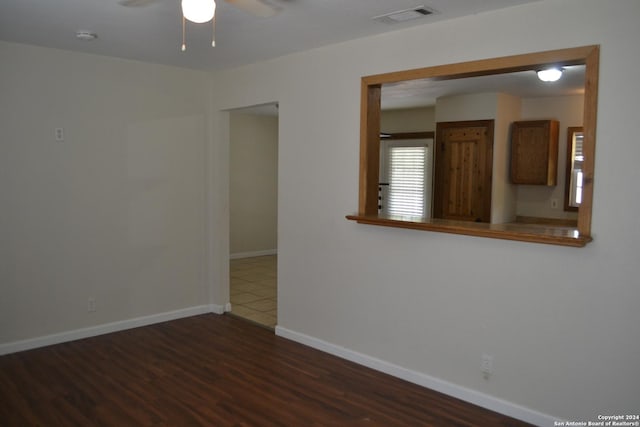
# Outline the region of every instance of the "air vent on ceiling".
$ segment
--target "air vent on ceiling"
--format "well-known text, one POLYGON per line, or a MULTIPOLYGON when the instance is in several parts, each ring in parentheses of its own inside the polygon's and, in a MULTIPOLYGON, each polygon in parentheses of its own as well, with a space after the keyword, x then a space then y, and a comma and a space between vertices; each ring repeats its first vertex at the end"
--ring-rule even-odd
POLYGON ((436 13, 434 9, 428 8, 424 6, 418 6, 414 8, 396 11, 382 15, 377 16, 372 18, 373 20, 387 24, 393 24, 400 23, 420 18, 423 18, 429 15, 436 13))

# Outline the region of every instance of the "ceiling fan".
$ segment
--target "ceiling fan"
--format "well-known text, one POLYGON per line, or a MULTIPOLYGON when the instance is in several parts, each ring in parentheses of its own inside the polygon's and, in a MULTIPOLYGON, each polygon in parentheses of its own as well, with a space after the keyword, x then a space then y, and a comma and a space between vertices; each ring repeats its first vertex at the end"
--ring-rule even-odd
MULTIPOLYGON (((215 0, 181 0, 182 14, 182 43, 181 50, 186 51, 185 32, 185 21, 188 20, 195 23, 205 23, 211 21, 213 33, 211 45, 215 47, 215 13, 216 5, 215 0)), ((269 0, 222 0, 237 8, 247 12, 255 16, 265 18, 273 16, 279 12, 281 8, 273 3, 269 0)), ((119 0, 118 3, 123 6, 128 7, 135 8, 148 6, 160 0, 119 0)))
MULTIPOLYGON (((279 6, 267 0, 222 0, 232 5, 237 8, 259 17, 271 17, 278 13, 281 9, 279 6)), ((123 6, 128 7, 146 7, 161 0, 120 0, 118 3, 123 6)))

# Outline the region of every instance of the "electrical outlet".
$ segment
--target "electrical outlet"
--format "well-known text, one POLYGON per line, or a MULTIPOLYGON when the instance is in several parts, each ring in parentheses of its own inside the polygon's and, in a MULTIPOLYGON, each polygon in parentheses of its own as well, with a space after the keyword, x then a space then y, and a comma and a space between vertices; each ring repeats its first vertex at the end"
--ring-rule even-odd
POLYGON ((88 298, 87 307, 87 311, 90 312, 95 312, 96 310, 96 300, 94 297, 90 297, 88 298))
POLYGON ((481 370, 485 379, 488 379, 489 377, 493 372, 493 356, 486 354, 482 354, 481 363, 481 370))
POLYGON ((64 141, 64 129, 62 128, 55 128, 55 140, 58 141, 64 141))
POLYGON ((558 199, 551 199, 551 208, 554 209, 558 209, 558 199))

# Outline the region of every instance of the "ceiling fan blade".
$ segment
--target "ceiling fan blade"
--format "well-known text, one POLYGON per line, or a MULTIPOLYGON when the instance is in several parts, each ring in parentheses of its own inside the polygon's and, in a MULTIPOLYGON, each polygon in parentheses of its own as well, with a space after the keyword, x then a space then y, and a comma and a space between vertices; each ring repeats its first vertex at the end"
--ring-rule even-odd
POLYGON ((118 3, 123 6, 128 7, 144 7, 156 2, 158 0, 122 0, 118 1, 118 3))
POLYGON ((254 15, 260 17, 269 17, 273 16, 279 12, 280 8, 263 0, 224 0, 228 3, 236 7, 254 15))

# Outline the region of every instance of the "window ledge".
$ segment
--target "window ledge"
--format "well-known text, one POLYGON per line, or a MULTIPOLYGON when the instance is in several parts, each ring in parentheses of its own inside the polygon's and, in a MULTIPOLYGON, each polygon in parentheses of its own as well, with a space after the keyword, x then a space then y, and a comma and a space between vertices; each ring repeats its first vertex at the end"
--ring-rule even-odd
POLYGON ((593 239, 589 236, 581 235, 576 228, 533 224, 515 223, 495 224, 479 223, 439 219, 433 219, 425 220, 421 218, 385 216, 374 216, 346 215, 347 219, 362 224, 440 232, 510 240, 538 243, 577 247, 583 247, 593 239))

